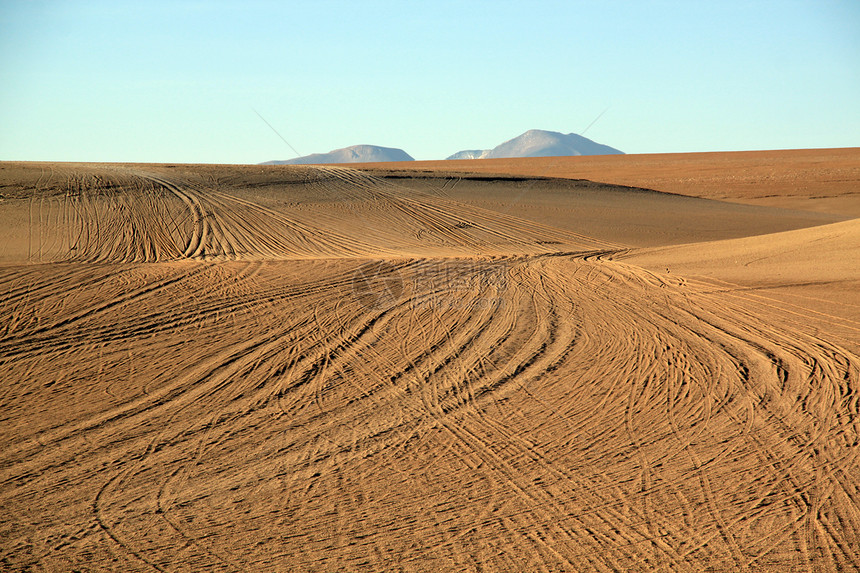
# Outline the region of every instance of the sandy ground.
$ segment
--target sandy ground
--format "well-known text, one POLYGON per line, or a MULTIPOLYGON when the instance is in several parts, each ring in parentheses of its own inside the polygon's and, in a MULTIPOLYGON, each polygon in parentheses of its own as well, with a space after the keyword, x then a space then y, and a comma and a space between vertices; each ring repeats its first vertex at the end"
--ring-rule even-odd
MULTIPOLYGON (((817 211, 860 217, 860 148, 838 148, 771 151, 665 154, 497 159, 464 161, 423 161, 408 164, 410 169, 426 171, 460 171, 464 173, 500 173, 531 176, 583 179, 652 189, 685 195, 759 205, 817 211)), ((385 171, 392 169, 391 164, 364 164, 385 171)))
MULTIPOLYGON (((789 192, 784 205, 746 205, 648 191, 632 180, 623 187, 579 181, 465 173, 451 167, 409 173, 336 167, 0 164, 0 569, 14 571, 851 571, 860 569, 860 256, 860 221, 849 191, 833 195, 851 206, 841 213, 789 192)), ((785 152, 779 164, 789 170, 796 157, 785 152)), ((715 158, 715 177, 728 177, 715 158)))

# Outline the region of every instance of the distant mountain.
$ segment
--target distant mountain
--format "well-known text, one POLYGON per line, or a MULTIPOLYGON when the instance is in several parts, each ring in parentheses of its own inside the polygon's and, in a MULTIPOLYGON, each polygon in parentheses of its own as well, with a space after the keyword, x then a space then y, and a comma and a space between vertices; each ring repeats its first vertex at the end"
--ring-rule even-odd
MULTIPOLYGON (((557 132, 541 130, 529 130, 521 135, 505 142, 489 150, 463 150, 446 158, 450 160, 467 159, 595 155, 624 154, 619 150, 596 142, 574 133, 564 134, 557 132)), ((300 164, 365 163, 415 161, 412 157, 401 149, 367 145, 356 145, 323 153, 317 153, 292 159, 268 161, 261 165, 300 164)))
POLYGON ((327 153, 318 153, 287 160, 276 160, 263 163, 263 165, 298 164, 357 163, 370 162, 391 162, 414 161, 414 159, 404 151, 400 149, 383 147, 371 145, 357 145, 331 151, 327 153))
POLYGON ((481 159, 486 157, 490 150, 463 150, 452 155, 446 158, 448 160, 471 159, 481 159))
POLYGON ((597 143, 587 138, 573 133, 566 134, 542 130, 529 130, 523 134, 505 142, 490 150, 465 150, 451 155, 446 159, 472 159, 495 158, 531 157, 624 154, 620 150, 597 143))

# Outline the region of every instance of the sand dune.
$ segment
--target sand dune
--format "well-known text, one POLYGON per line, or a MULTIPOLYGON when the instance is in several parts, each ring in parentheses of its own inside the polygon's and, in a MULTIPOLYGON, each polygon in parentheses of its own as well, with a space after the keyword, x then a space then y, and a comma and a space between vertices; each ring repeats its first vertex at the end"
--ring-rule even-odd
POLYGON ((860 569, 860 426, 857 387, 860 382, 860 326, 856 300, 837 293, 857 292, 859 221, 821 213, 725 203, 586 182, 372 172, 335 167, 0 164, 0 373, 0 505, 0 562, 5 570, 242 571, 846 571, 860 569))
MULTIPOLYGON (((685 195, 758 205, 809 210, 860 217, 860 148, 839 148, 717 153, 643 154, 624 156, 551 157, 452 161, 421 161, 410 164, 410 170, 503 174, 581 179, 652 189, 685 195)), ((380 171, 397 169, 390 164, 367 164, 362 168, 374 168, 380 171)))
POLYGON ((855 351, 860 350, 860 231, 860 218, 845 222, 764 236, 670 247, 639 250, 617 256, 620 260, 670 276, 674 274, 683 277, 686 284, 696 283, 699 290, 733 293, 738 297, 773 306, 793 315, 793 320, 808 320, 813 324, 822 324, 830 334, 855 351))

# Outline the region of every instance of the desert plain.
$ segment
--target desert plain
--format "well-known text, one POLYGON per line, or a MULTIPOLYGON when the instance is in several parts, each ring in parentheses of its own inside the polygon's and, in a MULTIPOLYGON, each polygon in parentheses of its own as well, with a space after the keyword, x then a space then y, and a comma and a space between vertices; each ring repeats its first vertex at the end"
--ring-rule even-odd
POLYGON ((860 148, 734 153, 548 158, 335 166, 0 163, 0 569, 7 571, 859 571, 860 555, 860 148))

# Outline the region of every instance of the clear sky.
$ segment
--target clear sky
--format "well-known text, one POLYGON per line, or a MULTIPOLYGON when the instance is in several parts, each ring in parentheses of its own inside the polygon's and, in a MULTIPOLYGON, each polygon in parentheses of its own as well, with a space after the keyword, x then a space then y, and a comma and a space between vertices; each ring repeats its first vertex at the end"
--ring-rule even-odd
POLYGON ((363 143, 402 148, 417 159, 440 159, 462 149, 490 148, 531 128, 581 133, 604 111, 585 136, 631 153, 860 146, 860 4, 857 0, 705 1, 368 1, 70 0, 0 0, 0 160, 250 163, 294 157, 293 151, 259 118, 257 111, 302 155, 363 143))

